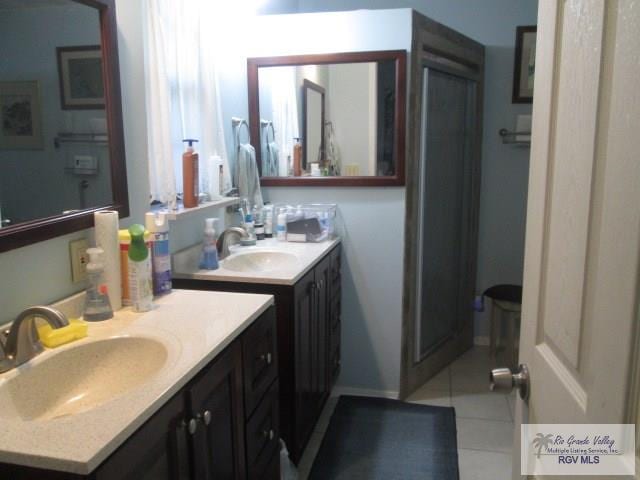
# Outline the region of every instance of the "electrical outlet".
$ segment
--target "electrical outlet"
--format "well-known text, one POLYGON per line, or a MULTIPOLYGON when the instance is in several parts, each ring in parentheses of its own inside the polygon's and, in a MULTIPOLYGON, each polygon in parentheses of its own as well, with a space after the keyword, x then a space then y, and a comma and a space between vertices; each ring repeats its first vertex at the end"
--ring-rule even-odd
POLYGON ((86 266, 88 262, 88 256, 86 252, 88 248, 88 243, 86 239, 77 239, 79 240, 74 240, 69 243, 72 283, 79 283, 87 279, 86 266))

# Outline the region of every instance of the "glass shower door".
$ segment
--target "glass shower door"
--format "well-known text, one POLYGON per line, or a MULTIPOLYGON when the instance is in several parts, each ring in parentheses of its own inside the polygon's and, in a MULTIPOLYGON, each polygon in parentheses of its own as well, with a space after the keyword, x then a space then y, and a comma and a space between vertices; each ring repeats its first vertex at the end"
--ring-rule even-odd
MULTIPOLYGON (((465 323, 471 318, 470 307, 465 299, 468 285, 468 263, 475 254, 470 240, 471 230, 469 224, 471 205, 473 138, 475 131, 476 82, 466 78, 431 68, 423 68, 423 106, 422 111, 420 200, 419 204, 420 234, 417 287, 418 308, 416 317, 415 362, 420 363, 439 350, 447 349, 447 343, 455 342, 465 323)), ((452 360, 458 354, 450 348, 452 360)))

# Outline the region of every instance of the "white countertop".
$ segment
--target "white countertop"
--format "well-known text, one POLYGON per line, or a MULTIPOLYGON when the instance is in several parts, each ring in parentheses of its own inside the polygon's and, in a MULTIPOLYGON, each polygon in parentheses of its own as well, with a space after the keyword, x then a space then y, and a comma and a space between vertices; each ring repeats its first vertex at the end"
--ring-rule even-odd
MULTIPOLYGON (((0 462, 10 463, 82 474, 90 473, 191 379, 269 307, 273 302, 273 296, 264 295, 175 290, 171 294, 156 300, 154 310, 144 313, 135 313, 126 308, 117 312, 114 319, 90 324, 87 338, 45 352, 18 368, 0 375, 0 386, 21 372, 34 366, 61 352, 87 342, 122 336, 150 338, 162 342, 168 353, 164 366, 143 384, 91 410, 50 420, 24 420, 17 418, 0 418, 0 462)), ((65 380, 52 378, 52 382, 65 380)), ((122 371, 120 378, 128 372, 122 371)))
POLYGON ((273 238, 258 241, 256 246, 245 247, 239 246, 232 246, 232 254, 256 251, 269 251, 290 253, 296 256, 296 260, 293 264, 289 264, 260 271, 235 271, 225 268, 225 260, 220 261, 220 268, 211 271, 200 269, 198 265, 202 246, 198 244, 180 251, 173 255, 172 274, 174 278, 247 283, 258 283, 288 285, 293 285, 301 278, 328 252, 340 242, 340 238, 314 243, 281 242, 273 238))

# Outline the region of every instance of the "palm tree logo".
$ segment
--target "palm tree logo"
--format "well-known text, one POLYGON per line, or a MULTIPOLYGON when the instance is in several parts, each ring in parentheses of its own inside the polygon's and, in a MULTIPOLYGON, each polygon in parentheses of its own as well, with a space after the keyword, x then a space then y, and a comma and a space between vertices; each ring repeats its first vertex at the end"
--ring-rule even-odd
POLYGON ((552 444, 552 440, 553 434, 549 434, 545 435, 541 433, 537 433, 535 437, 532 442, 533 446, 538 449, 536 455, 539 460, 542 448, 545 448, 552 444))

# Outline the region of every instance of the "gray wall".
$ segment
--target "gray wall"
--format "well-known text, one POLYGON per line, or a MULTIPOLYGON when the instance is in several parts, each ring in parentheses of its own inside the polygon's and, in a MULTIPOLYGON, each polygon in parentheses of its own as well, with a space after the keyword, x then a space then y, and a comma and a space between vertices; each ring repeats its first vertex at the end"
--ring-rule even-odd
MULTIPOLYGON (((531 106, 511 104, 511 99, 515 36, 516 25, 535 25, 537 21, 537 0, 484 0, 480 1, 458 0, 299 0, 299 12, 351 10, 362 8, 412 8, 464 34, 486 46, 485 96, 481 199, 478 258, 477 292, 481 293, 489 286, 500 283, 522 284, 526 206, 529 160, 529 149, 503 145, 497 131, 502 128, 514 129, 517 114, 531 113, 531 106)), ((486 314, 480 314, 476 316, 475 336, 488 336, 488 326, 486 314)))

